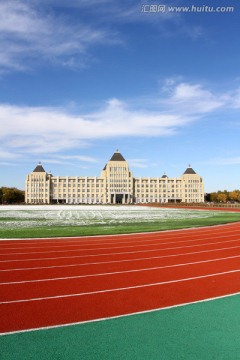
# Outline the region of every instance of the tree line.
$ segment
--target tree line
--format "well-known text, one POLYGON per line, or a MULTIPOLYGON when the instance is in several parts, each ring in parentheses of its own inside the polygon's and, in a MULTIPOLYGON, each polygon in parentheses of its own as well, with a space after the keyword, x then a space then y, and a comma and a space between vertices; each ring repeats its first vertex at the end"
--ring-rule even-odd
MULTIPOLYGON (((209 193, 206 195, 205 199, 207 202, 222 203, 229 203, 227 202, 234 203, 240 203, 240 190, 229 191, 225 190, 224 191, 220 191, 209 193)), ((1 187, 0 190, 0 204, 15 204, 24 203, 25 199, 25 192, 14 187, 11 188, 7 187, 1 187)))
POLYGON ((5 187, 1 187, 0 190, 0 204, 16 204, 23 203, 25 198, 25 192, 14 187, 13 188, 5 187))
POLYGON ((206 201, 208 201, 218 203, 236 203, 234 202, 240 203, 240 190, 229 191, 225 190, 223 191, 221 191, 213 192, 209 194, 207 194, 206 201))

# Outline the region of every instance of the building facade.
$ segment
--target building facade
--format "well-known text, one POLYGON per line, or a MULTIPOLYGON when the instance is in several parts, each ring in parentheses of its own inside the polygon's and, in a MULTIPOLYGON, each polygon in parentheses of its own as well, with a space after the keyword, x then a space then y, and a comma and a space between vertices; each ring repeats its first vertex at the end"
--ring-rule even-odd
POLYGON ((116 151, 103 169, 99 177, 55 176, 46 172, 40 162, 36 167, 26 178, 26 183, 25 202, 28 204, 52 204, 56 203, 77 204, 122 204, 145 203, 162 203, 175 202, 198 203, 204 202, 204 186, 203 179, 189 166, 183 174, 178 178, 169 178, 165 174, 161 177, 152 178, 148 177, 144 177, 134 178, 127 162, 120 152, 116 151))

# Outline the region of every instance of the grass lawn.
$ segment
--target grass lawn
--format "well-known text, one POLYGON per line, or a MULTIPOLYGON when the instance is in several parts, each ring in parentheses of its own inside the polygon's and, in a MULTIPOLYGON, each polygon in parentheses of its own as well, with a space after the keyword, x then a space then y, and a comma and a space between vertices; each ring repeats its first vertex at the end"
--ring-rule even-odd
POLYGON ((114 219, 106 217, 101 222, 93 216, 90 220, 88 219, 79 226, 79 218, 76 219, 76 214, 70 219, 63 218, 65 220, 58 219, 58 222, 54 221, 50 222, 41 217, 39 212, 39 218, 35 217, 32 226, 29 214, 24 214, 20 217, 13 217, 5 216, 0 217, 0 238, 14 238, 53 237, 76 236, 96 235, 115 234, 132 233, 158 231, 178 229, 195 227, 208 226, 240 221, 240 213, 221 212, 213 211, 181 210, 182 217, 166 216, 162 218, 156 216, 156 212, 154 212, 154 216, 151 220, 151 213, 147 212, 148 217, 143 217, 139 218, 136 216, 130 221, 123 219, 120 221, 116 216, 114 219), (191 214, 197 213, 199 216, 187 217, 191 214), (9 226, 9 224, 14 224, 14 226, 9 226))

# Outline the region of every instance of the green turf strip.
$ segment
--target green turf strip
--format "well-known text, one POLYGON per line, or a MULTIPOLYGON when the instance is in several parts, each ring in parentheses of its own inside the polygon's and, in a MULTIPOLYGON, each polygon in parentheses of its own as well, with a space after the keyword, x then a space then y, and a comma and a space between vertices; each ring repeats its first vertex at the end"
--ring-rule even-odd
POLYGON ((236 295, 225 298, 169 309, 103 321, 53 329, 4 336, 0 337, 1 360, 25 360, 34 359, 69 360, 76 359, 91 360, 95 359, 108 360, 120 359, 125 360, 169 360, 173 359, 194 360, 233 360, 240 359, 240 343, 239 339, 240 329, 240 296, 236 295))
POLYGON ((194 227, 209 226, 223 224, 240 221, 240 213, 232 213, 222 212, 207 218, 189 219, 165 220, 146 222, 137 222, 133 224, 126 223, 120 224, 83 226, 51 226, 28 228, 4 229, 0 227, 0 238, 12 238, 53 237, 76 236, 99 235, 119 234, 132 233, 145 232, 169 230, 188 228, 194 227))

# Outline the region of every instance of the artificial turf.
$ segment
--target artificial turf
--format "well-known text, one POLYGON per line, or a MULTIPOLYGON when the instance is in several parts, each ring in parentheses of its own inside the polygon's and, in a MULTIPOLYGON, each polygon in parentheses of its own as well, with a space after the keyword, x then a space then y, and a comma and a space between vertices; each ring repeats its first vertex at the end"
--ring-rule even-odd
POLYGON ((234 295, 229 297, 203 302, 147 313, 134 315, 113 319, 64 327, 0 336, 1 360, 66 360, 77 360, 81 359, 88 360, 159 360, 235 360, 240 359, 240 344, 239 340, 240 326, 240 295, 234 295))
POLYGON ((67 226, 51 226, 28 228, 21 228, 9 229, 0 227, 0 238, 34 238, 55 237, 78 236, 103 235, 116 234, 132 233, 145 232, 158 231, 180 229, 186 228, 207 226, 223 224, 240 221, 240 213, 220 212, 207 218, 203 218, 168 220, 163 220, 147 222, 126 223, 101 225, 67 226))

